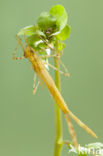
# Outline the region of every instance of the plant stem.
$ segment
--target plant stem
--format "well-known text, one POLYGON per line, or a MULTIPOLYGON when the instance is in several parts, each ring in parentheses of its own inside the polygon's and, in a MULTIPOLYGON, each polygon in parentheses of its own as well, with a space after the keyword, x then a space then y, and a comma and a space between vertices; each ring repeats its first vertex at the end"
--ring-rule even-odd
MULTIPOLYGON (((60 156, 61 154, 62 142, 63 144, 62 137, 62 122, 61 111, 57 104, 55 102, 55 113, 56 127, 56 136, 55 145, 54 152, 54 156, 60 156)), ((59 71, 55 71, 55 83, 59 91, 61 90, 60 74, 60 72, 59 71)), ((58 58, 55 58, 54 60, 54 64, 57 69, 59 69, 59 63, 58 58)), ((58 50, 57 53, 59 53, 58 50)))

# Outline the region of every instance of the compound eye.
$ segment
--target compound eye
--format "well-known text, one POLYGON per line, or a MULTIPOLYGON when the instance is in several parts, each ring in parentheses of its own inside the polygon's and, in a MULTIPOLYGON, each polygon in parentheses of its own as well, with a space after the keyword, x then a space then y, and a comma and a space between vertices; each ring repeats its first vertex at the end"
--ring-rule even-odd
POLYGON ((30 48, 30 52, 33 53, 34 53, 33 49, 30 48))

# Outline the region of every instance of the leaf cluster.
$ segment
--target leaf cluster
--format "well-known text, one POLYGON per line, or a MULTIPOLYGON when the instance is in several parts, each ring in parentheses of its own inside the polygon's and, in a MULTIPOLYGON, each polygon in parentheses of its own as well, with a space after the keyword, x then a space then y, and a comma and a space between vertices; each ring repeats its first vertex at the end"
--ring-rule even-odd
POLYGON ((49 12, 45 12, 41 13, 37 20, 36 24, 34 25, 29 26, 25 27, 19 31, 18 35, 21 36, 21 35, 25 35, 30 46, 36 51, 44 51, 48 48, 48 44, 51 45, 53 46, 51 47, 57 47, 56 44, 58 42, 59 42, 58 47, 59 51, 61 51, 63 50, 65 46, 63 42, 65 40, 69 37, 70 31, 70 27, 67 23, 68 19, 67 13, 65 9, 62 5, 57 5, 50 8, 49 12))

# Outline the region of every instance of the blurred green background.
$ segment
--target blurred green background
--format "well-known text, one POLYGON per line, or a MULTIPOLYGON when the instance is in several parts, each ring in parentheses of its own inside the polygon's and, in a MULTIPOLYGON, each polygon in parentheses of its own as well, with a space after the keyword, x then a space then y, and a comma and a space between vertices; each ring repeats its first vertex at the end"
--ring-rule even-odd
MULTIPOLYGON (((66 47, 64 53, 64 55, 62 59, 69 70, 71 75, 72 76, 68 79, 62 76, 62 94, 70 109, 83 121, 96 132, 99 138, 97 140, 88 135, 87 133, 74 123, 78 138, 79 143, 82 145, 98 141, 103 142, 103 80, 103 0, 36 0, 17 0, 19 1, 11 0, 1 0, 0 3, 0 155, 3 156, 49 156, 53 156, 54 138, 55 133, 54 114, 54 108, 53 101, 47 89, 40 86, 35 96, 32 95, 33 76, 33 72, 30 68, 30 64, 26 60, 16 61, 12 61, 12 54, 17 43, 15 37, 16 34, 22 27, 30 25, 35 24, 36 20, 41 12, 49 10, 52 5, 61 4, 65 7, 68 13, 69 19, 69 23, 71 27, 71 31, 70 38, 66 42, 66 47)), ((70 139, 70 138, 65 121, 63 118, 64 139, 70 139)), ((65 156, 69 155, 67 148, 63 148, 62 155, 65 156)), ((21 53, 22 51, 19 49, 21 53)), ((53 75, 53 71, 51 74, 53 75)))

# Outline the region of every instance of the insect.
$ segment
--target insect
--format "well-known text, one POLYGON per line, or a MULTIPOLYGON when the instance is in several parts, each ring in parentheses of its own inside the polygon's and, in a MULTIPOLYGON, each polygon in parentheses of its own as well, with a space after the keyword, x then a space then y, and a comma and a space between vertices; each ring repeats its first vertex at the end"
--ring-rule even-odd
MULTIPOLYGON (((71 132, 71 128, 73 131, 73 125, 72 127, 69 117, 70 115, 72 119, 81 127, 91 135, 96 138, 97 138, 96 134, 89 128, 78 118, 69 110, 71 109, 68 109, 67 105, 58 89, 57 88, 55 84, 55 83, 52 78, 48 72, 45 67, 45 64, 42 62, 40 56, 39 58, 37 54, 34 50, 34 49, 29 46, 27 42, 27 44, 25 48, 23 46, 20 39, 18 38, 17 37, 18 42, 18 46, 20 43, 20 45, 23 50, 23 56, 18 58, 16 57, 15 56, 15 52, 13 55, 13 60, 16 60, 25 58, 29 59, 29 60, 31 63, 32 67, 38 76, 40 80, 44 82, 46 85, 49 91, 54 99, 58 105, 59 107, 62 111, 63 112, 68 123, 68 126, 71 132)), ((75 138, 74 137, 74 143, 76 147, 77 145, 75 138)), ((74 130, 73 133, 70 135, 75 135, 75 134, 74 130)), ((65 74, 64 72, 63 74, 65 74)), ((73 139, 73 136, 72 137, 73 139)))

